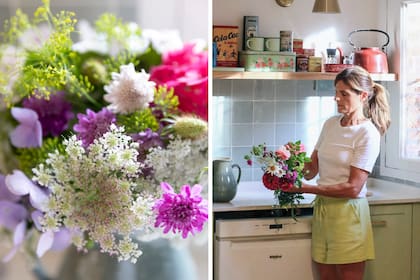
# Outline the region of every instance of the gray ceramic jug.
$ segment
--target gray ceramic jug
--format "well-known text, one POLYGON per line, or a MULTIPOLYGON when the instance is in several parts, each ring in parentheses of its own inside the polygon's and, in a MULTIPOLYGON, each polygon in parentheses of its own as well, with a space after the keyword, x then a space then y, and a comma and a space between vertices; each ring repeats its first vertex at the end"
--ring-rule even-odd
POLYGON ((240 180, 241 174, 241 167, 237 164, 232 164, 230 158, 221 158, 213 160, 213 202, 228 202, 232 200, 235 196, 237 192, 237 186, 240 180), (236 179, 233 173, 233 168, 237 168, 238 172, 236 179))

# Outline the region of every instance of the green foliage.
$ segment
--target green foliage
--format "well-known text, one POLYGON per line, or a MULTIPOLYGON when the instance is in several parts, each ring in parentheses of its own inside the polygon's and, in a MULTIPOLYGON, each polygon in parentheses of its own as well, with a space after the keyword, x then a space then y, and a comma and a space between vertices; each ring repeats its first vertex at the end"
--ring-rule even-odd
POLYGON ((143 131, 149 128, 156 132, 159 128, 159 124, 151 109, 148 108, 143 110, 135 112, 131 114, 123 115, 122 114, 117 116, 117 120, 118 124, 124 126, 126 133, 138 133, 139 131, 143 131))
POLYGON ((2 42, 8 42, 14 46, 17 42, 18 38, 22 35, 22 33, 31 27, 31 24, 27 15, 23 13, 20 9, 17 9, 16 12, 15 16, 13 16, 8 20, 5 21, 3 26, 5 31, 4 31, 0 33, 0 37, 2 42))
POLYGON ((45 162, 48 157, 48 154, 57 151, 61 154, 65 154, 64 146, 59 138, 55 137, 56 138, 47 138, 43 140, 42 147, 30 148, 25 148, 17 149, 17 155, 19 163, 19 169, 21 170, 30 177, 33 175, 32 170, 33 167, 45 162))
POLYGON ((146 72, 150 72, 151 67, 155 65, 160 65, 162 61, 162 56, 155 49, 150 46, 149 47, 143 54, 142 53, 139 57, 140 65, 139 63, 138 68, 144 69, 146 72))
POLYGON ((159 86, 155 92, 154 102, 156 106, 156 108, 162 111, 165 117, 167 117, 178 112, 179 101, 178 96, 175 95, 174 92, 173 88, 172 88, 168 90, 168 88, 163 86, 159 86))
POLYGON ((133 63, 133 65, 137 65, 139 64, 139 60, 136 56, 135 54, 127 52, 128 51, 123 51, 113 57, 110 57, 104 60, 104 65, 106 68, 108 73, 119 73, 120 71, 120 66, 124 65, 128 65, 129 63, 133 63))
MULTIPOLYGON (((41 23, 46 23, 51 26, 52 32, 47 41, 38 49, 31 51, 27 51, 25 62, 21 70, 19 79, 15 84, 14 92, 18 93, 20 97, 26 97, 34 94, 48 98, 51 92, 56 90, 67 89, 74 93, 81 95, 87 94, 93 87, 75 70, 78 56, 71 50, 73 43, 71 37, 76 21, 74 13, 66 11, 61 11, 57 14, 53 15, 50 9, 48 0, 43 0, 44 5, 35 10, 32 22, 19 9, 16 14, 5 27, 6 32, 2 33, 6 43, 17 44, 17 38, 24 32, 30 28, 34 28, 41 23)), ((14 98, 12 94, 6 94, 5 102, 10 103, 14 98)))
POLYGON ((134 35, 141 36, 141 31, 139 27, 131 25, 125 23, 114 15, 109 13, 103 13, 95 23, 96 28, 98 32, 106 34, 106 36, 109 42, 112 40, 117 42, 126 48, 128 44, 127 38, 134 35))

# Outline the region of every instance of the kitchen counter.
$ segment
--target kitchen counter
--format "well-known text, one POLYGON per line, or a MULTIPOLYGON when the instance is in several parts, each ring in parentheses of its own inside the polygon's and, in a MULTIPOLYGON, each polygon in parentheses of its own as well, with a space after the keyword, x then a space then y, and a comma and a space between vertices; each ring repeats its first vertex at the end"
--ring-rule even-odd
MULTIPOLYGON (((237 188, 237 193, 233 200, 227 203, 213 203, 213 212, 245 211, 250 210, 263 210, 270 209, 276 202, 274 198, 273 192, 265 188, 261 182, 247 181, 249 182, 240 182, 237 188)), ((420 188, 393 182, 370 178, 368 180, 368 200, 370 205, 399 204, 420 202, 420 188)), ((303 199, 298 207, 305 208, 312 207, 312 202, 316 195, 308 194, 304 194, 304 201, 303 199)))

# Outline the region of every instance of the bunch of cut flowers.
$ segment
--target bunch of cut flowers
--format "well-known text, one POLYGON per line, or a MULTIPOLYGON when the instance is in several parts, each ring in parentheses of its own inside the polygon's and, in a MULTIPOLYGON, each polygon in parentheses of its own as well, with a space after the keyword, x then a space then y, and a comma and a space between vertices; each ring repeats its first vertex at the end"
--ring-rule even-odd
POLYGON ((253 166, 253 159, 260 165, 263 171, 262 181, 264 186, 268 189, 274 191, 274 195, 277 205, 282 208, 291 208, 293 215, 295 209, 304 197, 300 192, 286 192, 294 186, 300 188, 304 174, 303 171, 305 163, 310 161, 306 154, 304 145, 299 141, 295 142, 291 142, 281 146, 275 151, 268 150, 266 144, 260 144, 253 147, 249 154, 244 157, 248 165, 253 166))
POLYGON ((202 231, 207 221, 206 181, 207 151, 207 95, 208 71, 207 51, 201 42, 183 43, 176 32, 143 30, 134 23, 127 23, 111 14, 102 14, 93 25, 85 21, 77 22, 74 13, 67 11, 52 12, 48 0, 43 0, 43 5, 37 8, 32 18, 17 9, 15 16, 5 22, 0 43, 0 229, 0 233, 11 241, 10 252, 0 257, 7 262, 22 248, 35 257, 40 257, 48 250, 63 249, 73 243, 83 253, 94 247, 121 260, 135 262, 142 253, 135 239, 144 236, 179 236, 186 238, 202 231), (77 26, 80 39, 74 43, 77 26))

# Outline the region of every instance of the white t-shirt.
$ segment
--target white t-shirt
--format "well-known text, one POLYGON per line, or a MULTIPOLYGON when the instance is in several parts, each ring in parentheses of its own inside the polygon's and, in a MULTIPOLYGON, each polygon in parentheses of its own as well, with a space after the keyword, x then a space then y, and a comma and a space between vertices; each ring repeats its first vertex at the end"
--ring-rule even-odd
MULTIPOLYGON (((362 122, 361 124, 344 127, 339 123, 344 115, 338 115, 328 119, 325 123, 315 147, 318 152, 319 175, 318 184, 323 185, 332 185, 347 182, 350 174, 350 166, 352 166, 371 172, 373 168, 380 151, 380 133, 371 121, 362 122)), ((357 197, 365 197, 367 189, 365 184, 357 197)))

